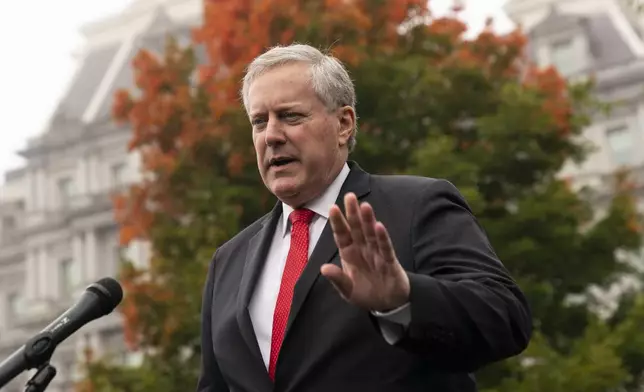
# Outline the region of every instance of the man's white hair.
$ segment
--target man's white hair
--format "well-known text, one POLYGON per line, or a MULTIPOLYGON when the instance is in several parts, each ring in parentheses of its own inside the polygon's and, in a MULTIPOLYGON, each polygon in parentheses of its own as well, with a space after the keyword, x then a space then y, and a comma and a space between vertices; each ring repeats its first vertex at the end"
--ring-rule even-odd
MULTIPOLYGON (((244 106, 248 112, 248 96, 250 87, 255 79, 271 69, 287 64, 298 62, 309 64, 311 81, 313 89, 319 98, 329 110, 334 110, 344 106, 351 106, 355 112, 356 98, 354 86, 344 65, 337 59, 330 55, 325 55, 319 50, 309 45, 299 44, 294 44, 287 46, 276 46, 257 57, 250 63, 245 74, 241 93, 244 106)), ((348 142, 348 148, 351 152, 355 148, 357 127, 353 131, 348 142)))

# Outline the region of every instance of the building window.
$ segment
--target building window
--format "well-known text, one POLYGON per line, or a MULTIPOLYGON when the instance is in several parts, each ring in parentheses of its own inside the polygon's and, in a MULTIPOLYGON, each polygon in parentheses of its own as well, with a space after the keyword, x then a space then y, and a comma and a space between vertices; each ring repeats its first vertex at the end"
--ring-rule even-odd
POLYGON ((560 39, 552 42, 550 46, 550 56, 551 64, 557 68, 557 69, 562 75, 567 76, 584 69, 585 67, 584 60, 585 62, 584 53, 580 51, 574 39, 570 38, 560 39))
POLYGON ((15 217, 11 216, 6 216, 2 218, 2 233, 7 234, 11 234, 16 228, 16 221, 15 217))
POLYGON ((18 316, 22 313, 23 299, 22 295, 16 292, 10 293, 7 297, 7 318, 10 319, 14 318, 18 316))
POLYGON ((635 149, 634 146, 633 134, 628 126, 624 125, 611 128, 606 131, 608 145, 609 145, 614 163, 618 165, 627 165, 633 163, 635 149))
POLYGON ((77 277, 76 270, 76 266, 72 259, 65 259, 60 262, 59 267, 59 285, 60 293, 62 297, 68 297, 72 295, 77 283, 76 278, 77 277))
POLYGON ((111 178, 112 186, 114 187, 118 187, 124 184, 125 182, 125 166, 123 163, 119 163, 111 166, 111 178))
POLYGON ((57 185, 59 198, 61 205, 65 206, 69 205, 69 203, 73 193, 73 183, 71 178, 63 178, 59 179, 57 185))

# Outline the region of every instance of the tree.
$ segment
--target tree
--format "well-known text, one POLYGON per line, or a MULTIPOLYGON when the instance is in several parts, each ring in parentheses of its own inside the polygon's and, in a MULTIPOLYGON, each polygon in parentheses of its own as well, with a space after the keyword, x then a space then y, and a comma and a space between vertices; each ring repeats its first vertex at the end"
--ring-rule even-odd
POLYGON ((449 179, 464 193, 502 259, 528 295, 533 310, 536 329, 534 341, 523 355, 483 369, 478 376, 485 391, 603 391, 631 385, 644 368, 644 344, 630 344, 644 309, 639 297, 625 302, 614 318, 603 318, 593 311, 590 286, 606 287, 632 269, 617 259, 616 250, 633 250, 639 246, 640 230, 628 181, 618 178, 614 192, 602 198, 602 218, 593 213, 592 194, 577 191, 557 174, 567 160, 581 161, 589 150, 577 138, 600 107, 589 97, 593 84, 568 85, 554 69, 536 69, 524 56, 525 38, 519 30, 500 36, 488 27, 472 41, 463 37, 467 27, 455 17, 432 18, 424 0, 299 1, 287 0, 212 0, 204 2, 204 25, 195 31, 195 44, 204 45, 209 58, 207 64, 195 65, 194 47, 180 48, 171 38, 162 59, 142 50, 134 64, 138 92, 120 91, 115 98, 114 117, 132 127, 130 149, 142 155, 146 180, 114 200, 123 244, 138 238, 150 241, 154 252, 148 269, 142 271, 126 264, 121 277, 128 294, 122 307, 128 344, 146 353, 142 367, 134 369, 91 361, 84 391, 175 391, 195 383, 199 368, 199 308, 206 267, 216 247, 271 208, 275 199, 265 190, 256 172, 249 123, 238 99, 239 81, 248 62, 269 46, 300 41, 328 49, 348 65, 356 83, 360 129, 354 158, 368 171, 383 173, 408 173, 449 179), (584 301, 569 301, 577 293, 584 301))

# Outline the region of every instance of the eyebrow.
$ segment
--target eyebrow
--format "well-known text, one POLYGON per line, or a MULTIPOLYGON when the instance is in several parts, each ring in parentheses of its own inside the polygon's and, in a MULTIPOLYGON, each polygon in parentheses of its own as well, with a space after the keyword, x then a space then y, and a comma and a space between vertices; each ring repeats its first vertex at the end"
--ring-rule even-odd
MULTIPOLYGON (((302 102, 294 101, 296 102, 292 102, 284 103, 279 105, 274 109, 277 111, 282 111, 296 108, 300 109, 302 102)), ((251 111, 249 116, 252 117, 261 114, 265 113, 265 111, 264 111, 254 110, 256 111, 251 111)))

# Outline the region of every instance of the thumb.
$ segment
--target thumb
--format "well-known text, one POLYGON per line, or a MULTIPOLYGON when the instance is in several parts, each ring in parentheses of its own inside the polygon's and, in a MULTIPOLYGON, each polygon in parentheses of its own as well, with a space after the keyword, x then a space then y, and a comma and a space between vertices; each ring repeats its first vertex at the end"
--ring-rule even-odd
POLYGON ((326 277, 344 299, 347 300, 351 298, 351 294, 353 289, 353 283, 351 279, 339 266, 332 264, 324 264, 321 268, 321 274, 326 277))

